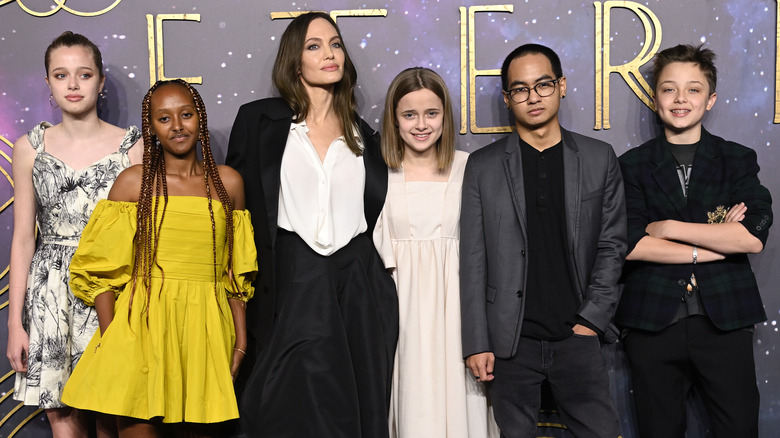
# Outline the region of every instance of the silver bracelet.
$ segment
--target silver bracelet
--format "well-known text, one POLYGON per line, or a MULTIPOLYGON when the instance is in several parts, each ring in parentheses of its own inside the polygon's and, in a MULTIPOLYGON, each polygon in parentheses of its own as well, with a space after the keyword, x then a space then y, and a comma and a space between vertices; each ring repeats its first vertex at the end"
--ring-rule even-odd
POLYGON ((692 247, 692 262, 695 266, 697 264, 697 260, 698 256, 697 248, 694 244, 692 247))

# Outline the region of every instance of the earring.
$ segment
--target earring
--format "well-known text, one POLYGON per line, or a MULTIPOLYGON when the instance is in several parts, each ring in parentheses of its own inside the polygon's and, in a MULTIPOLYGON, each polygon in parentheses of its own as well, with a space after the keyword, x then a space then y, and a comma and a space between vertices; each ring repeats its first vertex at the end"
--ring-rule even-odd
POLYGON ((53 101, 53 96, 54 95, 50 94, 49 99, 50 105, 54 108, 59 108, 57 103, 53 101))

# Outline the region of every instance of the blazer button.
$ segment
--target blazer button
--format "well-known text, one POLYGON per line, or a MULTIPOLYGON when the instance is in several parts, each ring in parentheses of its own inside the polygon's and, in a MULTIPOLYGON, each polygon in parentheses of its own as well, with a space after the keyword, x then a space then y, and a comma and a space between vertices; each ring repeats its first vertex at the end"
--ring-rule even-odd
POLYGON ((525 250, 521 250, 521 254, 524 258, 526 254, 525 250))
POLYGON ((518 290, 516 294, 518 296, 516 297, 522 298, 523 294, 522 290, 518 290))
POLYGON ((682 286, 680 287, 686 286, 687 283, 685 279, 679 279, 677 282, 678 286, 682 286))

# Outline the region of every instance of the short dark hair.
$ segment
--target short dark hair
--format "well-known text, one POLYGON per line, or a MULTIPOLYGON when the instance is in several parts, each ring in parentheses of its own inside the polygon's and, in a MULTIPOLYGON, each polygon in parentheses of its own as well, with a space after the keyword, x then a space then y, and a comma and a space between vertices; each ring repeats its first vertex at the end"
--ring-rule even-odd
POLYGON ((530 43, 519 46, 513 50, 505 59, 501 68, 501 73, 502 89, 507 92, 508 82, 508 69, 512 61, 515 59, 528 54, 541 54, 548 58, 552 66, 553 72, 557 79, 564 75, 563 74, 560 60, 557 54, 550 48, 542 45, 530 43))
POLYGON ((93 60, 95 63, 98 71, 101 78, 105 76, 103 72, 103 66, 102 55, 99 49, 94 43, 84 36, 70 31, 65 31, 53 41, 46 49, 44 64, 45 62, 46 76, 48 76, 51 52, 59 47, 63 47, 83 46, 92 52, 93 60))
POLYGON ((714 62, 717 55, 711 50, 703 47, 703 44, 696 46, 688 44, 681 44, 674 47, 665 49, 655 55, 652 73, 653 77, 652 81, 653 91, 655 92, 661 72, 667 66, 672 63, 679 62, 686 63, 690 62, 696 64, 705 76, 708 82, 710 95, 716 91, 717 71, 714 62))

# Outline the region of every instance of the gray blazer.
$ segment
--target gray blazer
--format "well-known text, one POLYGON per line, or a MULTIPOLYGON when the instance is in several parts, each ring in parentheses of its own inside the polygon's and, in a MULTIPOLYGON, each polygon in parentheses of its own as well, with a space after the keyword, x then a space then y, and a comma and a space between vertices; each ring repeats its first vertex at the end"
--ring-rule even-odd
MULTIPOLYGON (((471 154, 466 165, 462 192, 460 261, 463 357, 483 352, 493 352, 497 357, 508 358, 515 355, 521 332, 524 311, 527 263, 527 234, 524 183, 518 133, 514 133, 471 154)), ((572 278, 575 282, 581 303, 578 314, 614 339, 614 331, 611 322, 619 297, 618 283, 627 249, 626 212, 623 183, 616 155, 609 144, 561 129, 563 144, 565 205, 568 245, 572 278)))

